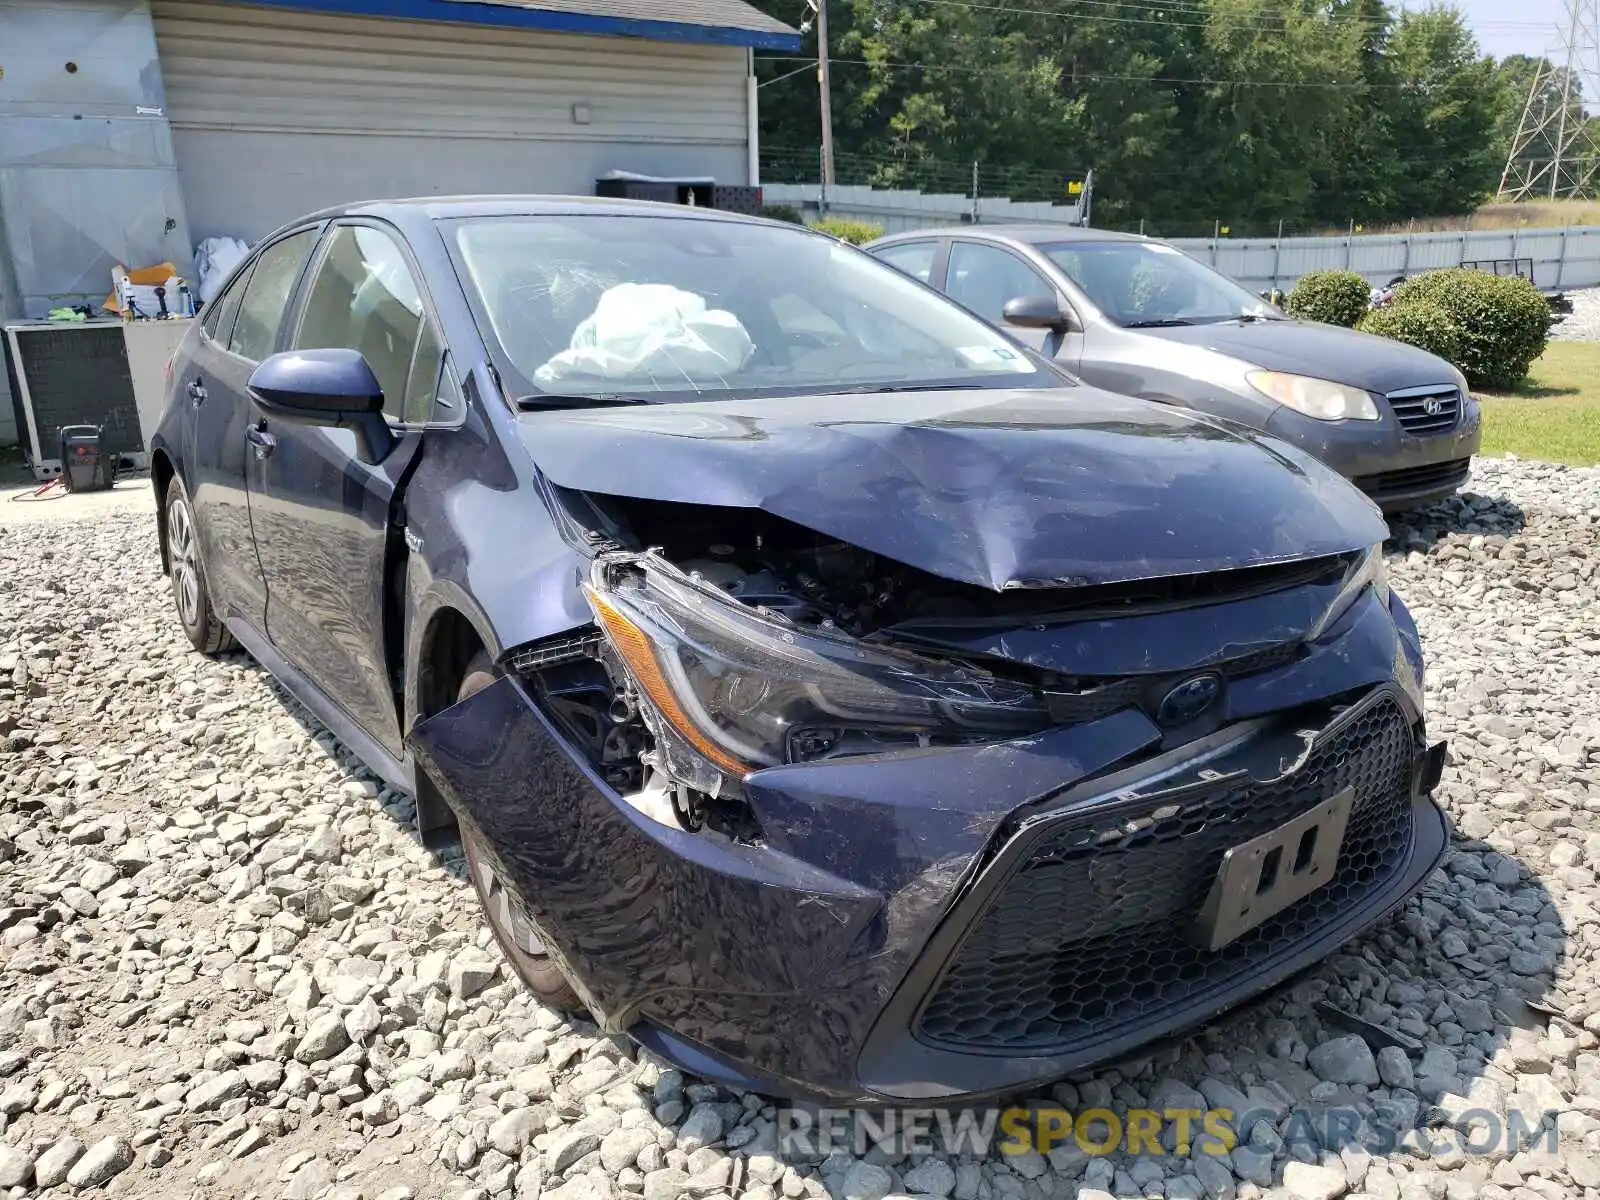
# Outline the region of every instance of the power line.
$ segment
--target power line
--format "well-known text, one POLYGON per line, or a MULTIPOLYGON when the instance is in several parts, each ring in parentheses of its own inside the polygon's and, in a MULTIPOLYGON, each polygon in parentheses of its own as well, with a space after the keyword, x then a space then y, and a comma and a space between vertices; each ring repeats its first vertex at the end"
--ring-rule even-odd
POLYGON ((1595 0, 1566 0, 1567 23, 1563 39, 1564 65, 1557 69, 1547 59, 1531 83, 1503 171, 1496 200, 1522 201, 1533 197, 1590 199, 1597 195, 1595 153, 1600 151, 1583 108, 1584 85, 1600 79, 1600 3, 1595 0), (1538 146, 1548 147, 1548 154, 1535 156, 1529 152, 1538 146))
MULTIPOLYGON (((1230 79, 1188 78, 1116 74, 1097 71, 1074 73, 1062 71, 1077 83, 1090 83, 1104 81, 1172 85, 1228 86, 1297 89, 1381 89, 1403 91, 1414 89, 1417 85, 1410 83, 1387 83, 1360 81, 1281 81, 1257 79, 1230 79)), ((991 68, 964 66, 957 64, 935 64, 834 58, 830 59, 833 65, 871 66, 895 69, 988 75, 991 68)), ((763 56, 756 61, 785 62, 810 62, 815 60, 789 56, 763 56)))
MULTIPOLYGON (((1155 0, 1072 0, 1076 4, 1090 4, 1099 7, 1126 8, 1153 13, 1172 12, 1186 16, 1233 18, 1229 23, 1240 24, 1259 21, 1261 29, 1288 29, 1287 18, 1279 18, 1268 12, 1241 14, 1218 13, 1204 5, 1179 2, 1165 4, 1155 0)), ((908 0, 913 3, 931 4, 1007 14, 1044 16, 1067 20, 1119 20, 1113 17, 1084 15, 1059 10, 1024 8, 1009 5, 981 3, 976 0, 908 0)), ((1354 14, 1336 17, 1327 14, 1303 13, 1307 18, 1324 17, 1329 25, 1369 24, 1374 26, 1395 25, 1396 21, 1381 17, 1365 17, 1354 14)), ((1483 26, 1556 29, 1554 22, 1484 22, 1483 26)), ((1119 18, 1125 21, 1151 22, 1136 18, 1119 18)), ((1157 21, 1152 23, 1165 24, 1170 22, 1157 21)), ((1206 20, 1199 27, 1208 25, 1206 20)))
MULTIPOLYGON (((1265 12, 1242 14, 1217 14, 1206 6, 1182 0, 1166 3, 1155 0, 1073 0, 1073 4, 1157 14, 1170 13, 1178 16, 1211 18, 1215 16, 1231 25, 1258 29, 1264 32, 1282 32, 1289 28, 1287 20, 1265 12)), ((1146 17, 1121 17, 1105 14, 1087 14, 1057 9, 1024 8, 1013 5, 981 3, 976 0, 907 0, 911 2, 1012 15, 1049 17, 1077 22, 1087 21, 1132 24, 1151 24, 1174 28, 1212 28, 1212 21, 1184 22, 1146 17)), ((1555 32, 1558 27, 1552 22, 1493 21, 1475 23, 1473 29, 1543 29, 1555 32)), ((1326 18, 1329 25, 1369 24, 1375 27, 1395 25, 1390 18, 1349 15, 1326 18)), ((1318 14, 1306 13, 1307 18, 1318 14)))

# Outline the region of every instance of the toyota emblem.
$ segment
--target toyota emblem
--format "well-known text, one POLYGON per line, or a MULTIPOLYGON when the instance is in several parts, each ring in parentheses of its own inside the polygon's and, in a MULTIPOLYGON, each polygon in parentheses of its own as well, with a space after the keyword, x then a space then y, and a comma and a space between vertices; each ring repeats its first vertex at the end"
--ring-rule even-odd
POLYGON ((1222 680, 1214 674, 1203 674, 1184 680, 1168 691, 1159 704, 1157 714, 1157 722, 1165 728, 1184 724, 1197 718, 1210 707, 1222 692, 1222 680))

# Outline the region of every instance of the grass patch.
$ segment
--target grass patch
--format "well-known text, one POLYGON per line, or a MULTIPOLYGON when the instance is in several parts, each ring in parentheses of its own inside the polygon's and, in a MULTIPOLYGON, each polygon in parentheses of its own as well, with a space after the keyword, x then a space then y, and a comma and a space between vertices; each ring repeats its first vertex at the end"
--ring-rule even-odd
MULTIPOLYGON (((1368 233, 1442 232, 1449 231, 1534 229, 1600 225, 1600 201, 1561 200, 1533 200, 1516 203, 1485 204, 1471 213, 1454 216, 1424 218, 1367 228, 1368 233)), ((1347 227, 1329 231, 1332 235, 1345 236, 1347 227)))
POLYGON ((1551 342, 1522 384, 1510 393, 1478 393, 1484 412, 1483 455, 1516 454, 1521 457, 1584 466, 1600 464, 1600 342, 1551 342))

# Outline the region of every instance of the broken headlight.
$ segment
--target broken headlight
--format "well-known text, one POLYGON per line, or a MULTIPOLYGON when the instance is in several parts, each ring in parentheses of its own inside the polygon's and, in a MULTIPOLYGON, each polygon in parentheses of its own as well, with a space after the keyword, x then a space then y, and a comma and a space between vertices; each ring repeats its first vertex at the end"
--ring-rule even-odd
POLYGON ((1315 641, 1341 618, 1370 586, 1380 601, 1387 609, 1389 597, 1389 587, 1382 543, 1372 547, 1353 562, 1343 579, 1339 591, 1314 627, 1307 634, 1307 641, 1315 641))
POLYGON ((584 590, 600 624, 664 734, 727 776, 737 778, 762 767, 907 747, 995 740, 1038 731, 1050 723, 1041 695, 1032 687, 973 669, 802 627, 746 606, 709 585, 691 579, 654 554, 597 564, 592 584, 584 590))

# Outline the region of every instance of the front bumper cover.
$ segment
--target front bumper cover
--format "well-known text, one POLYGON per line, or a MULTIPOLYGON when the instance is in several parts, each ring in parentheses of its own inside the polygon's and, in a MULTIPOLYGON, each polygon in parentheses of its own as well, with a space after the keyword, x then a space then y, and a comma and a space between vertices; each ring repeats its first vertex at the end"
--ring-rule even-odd
MULTIPOLYGON (((1160 731, 1137 709, 1008 743, 775 768, 750 776, 747 789, 764 834, 752 847, 660 825, 626 804, 571 752, 517 677, 509 676, 415 728, 411 747, 462 823, 478 834, 602 1027, 632 1036, 701 1075, 767 1092, 864 1103, 1002 1092, 1042 1082, 1213 1014, 1302 969, 1376 920, 1421 884, 1444 851, 1445 822, 1424 791, 1432 769, 1419 744, 1410 773, 1413 838, 1403 867, 1339 921, 1219 990, 1084 1050, 1036 1055, 961 1053, 931 1047, 912 1033, 916 1013, 946 956, 941 950, 971 923, 974 901, 1019 838, 1023 819, 1057 812, 1120 768, 1145 781, 1159 763, 1160 731)), ((1290 666, 1238 680, 1227 692, 1229 726, 1313 707, 1329 696, 1384 692, 1418 728, 1418 691, 1404 610, 1369 599, 1358 604, 1330 638, 1290 666)), ((1196 747, 1171 752, 1186 761, 1196 747)))
POLYGON ((1475 398, 1464 396, 1460 418, 1451 429, 1416 436, 1403 429, 1384 401, 1380 403, 1381 418, 1376 421, 1322 421, 1282 407, 1267 422, 1267 431, 1308 452, 1353 482, 1390 513, 1454 492, 1467 481, 1468 475, 1453 465, 1469 461, 1479 450, 1482 438, 1481 410, 1475 398))

